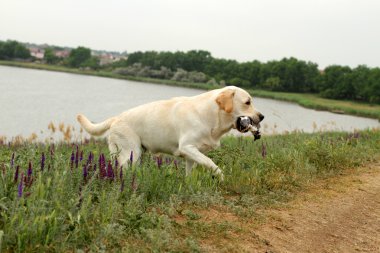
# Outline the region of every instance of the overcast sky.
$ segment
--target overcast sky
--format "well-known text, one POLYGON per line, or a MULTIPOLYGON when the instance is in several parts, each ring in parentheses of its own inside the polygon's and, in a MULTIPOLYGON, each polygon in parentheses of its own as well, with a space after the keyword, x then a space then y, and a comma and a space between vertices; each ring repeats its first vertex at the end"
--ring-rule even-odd
POLYGON ((185 51, 193 49, 201 49, 210 51, 214 57, 235 59, 241 62, 255 60, 266 61, 291 56, 320 64, 320 68, 333 64, 348 65, 352 67, 363 64, 373 67, 380 66, 380 0, 233 0, 227 1, 219 0, 69 0, 0 0, 0 40, 12 39, 24 42, 43 43, 72 47, 83 46, 98 49, 133 52, 139 50, 174 51, 178 50, 185 51))

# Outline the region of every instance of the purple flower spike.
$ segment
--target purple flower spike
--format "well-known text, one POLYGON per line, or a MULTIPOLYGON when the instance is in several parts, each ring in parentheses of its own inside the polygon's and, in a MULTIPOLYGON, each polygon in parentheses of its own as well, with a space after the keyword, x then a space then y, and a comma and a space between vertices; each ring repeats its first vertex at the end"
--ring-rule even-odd
POLYGON ((19 174, 19 166, 17 165, 14 178, 14 179, 15 184, 18 180, 19 174))
POLYGON ((136 192, 137 188, 137 187, 136 172, 133 172, 131 184, 131 188, 133 192, 136 192))
POLYGON ((79 161, 81 162, 83 159, 83 149, 80 153, 79 161))
POLYGON ((70 163, 70 167, 72 170, 74 163, 75 160, 74 151, 72 151, 70 163))
POLYGON ((161 168, 162 162, 162 158, 161 157, 157 157, 157 161, 156 159, 158 168, 161 168))
POLYGON ((91 150, 88 157, 88 159, 87 163, 90 164, 92 163, 93 157, 91 150))
POLYGON ((116 169, 117 168, 119 164, 117 159, 115 159, 115 163, 114 161, 115 164, 116 169))
POLYGON ((83 176, 85 183, 87 180, 88 172, 87 167, 85 164, 83 167, 83 176))
POLYGON ((120 170, 120 175, 119 173, 120 177, 120 180, 124 179, 123 178, 123 168, 121 165, 120 170))
POLYGON ((111 179, 112 180, 114 180, 114 172, 112 166, 111 161, 108 162, 107 171, 107 177, 111 179))
POLYGON ((262 157, 265 158, 266 158, 267 154, 267 151, 266 146, 263 142, 262 144, 262 157))
POLYGON ((12 169, 14 165, 14 159, 15 155, 16 154, 12 153, 11 162, 10 164, 11 166, 12 169))
POLYGON ((29 166, 27 172, 27 176, 26 180, 27 184, 26 185, 30 187, 32 183, 32 164, 33 163, 29 162, 29 166))
POLYGON ((28 180, 31 176, 32 174, 32 164, 33 163, 29 162, 28 171, 27 169, 28 180))
POLYGON ((20 182, 18 186, 18 197, 22 197, 23 191, 23 182, 24 176, 22 172, 21 174, 21 178, 20 182))
POLYGON ((41 158, 41 171, 45 170, 44 169, 45 163, 45 156, 43 151, 41 158))
POLYGON ((132 166, 133 160, 133 151, 131 151, 130 156, 130 163, 132 166))
POLYGON ((75 162, 75 167, 78 168, 79 158, 79 153, 78 146, 76 146, 75 162))
POLYGON ((105 158, 103 154, 101 154, 99 163, 100 176, 101 178, 105 178, 107 175, 106 167, 105 162, 105 158))

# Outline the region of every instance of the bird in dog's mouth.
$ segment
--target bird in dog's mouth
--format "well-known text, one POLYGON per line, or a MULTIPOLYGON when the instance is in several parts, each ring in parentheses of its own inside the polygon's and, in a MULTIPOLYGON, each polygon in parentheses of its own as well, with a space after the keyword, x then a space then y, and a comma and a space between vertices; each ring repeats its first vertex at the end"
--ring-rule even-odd
POLYGON ((236 123, 236 129, 240 132, 245 133, 249 131, 254 135, 254 140, 260 139, 261 135, 260 130, 259 132, 260 124, 258 123, 256 124, 251 117, 245 116, 241 116, 237 118, 236 123))

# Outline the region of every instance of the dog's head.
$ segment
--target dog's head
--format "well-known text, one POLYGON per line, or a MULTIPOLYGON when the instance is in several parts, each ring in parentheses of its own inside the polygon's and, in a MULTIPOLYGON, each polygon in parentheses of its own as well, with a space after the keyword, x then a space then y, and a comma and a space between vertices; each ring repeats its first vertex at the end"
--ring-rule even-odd
POLYGON ((249 93, 242 89, 234 86, 229 86, 220 90, 220 91, 216 99, 216 102, 221 110, 223 110, 226 114, 230 115, 233 122, 233 128, 237 128, 238 121, 241 116, 246 116, 251 120, 251 124, 258 129, 260 128, 260 122, 264 119, 264 115, 257 111, 254 106, 252 98, 249 93))

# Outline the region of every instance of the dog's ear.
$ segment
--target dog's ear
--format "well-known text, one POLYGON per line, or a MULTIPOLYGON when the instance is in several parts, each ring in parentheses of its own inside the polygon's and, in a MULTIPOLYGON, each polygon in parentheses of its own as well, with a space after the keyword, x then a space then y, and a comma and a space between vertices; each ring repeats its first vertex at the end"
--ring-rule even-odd
POLYGON ((216 103, 218 104, 219 108, 223 110, 228 113, 231 113, 233 110, 233 98, 235 94, 235 91, 230 89, 228 90, 226 90, 220 93, 216 99, 216 103))

